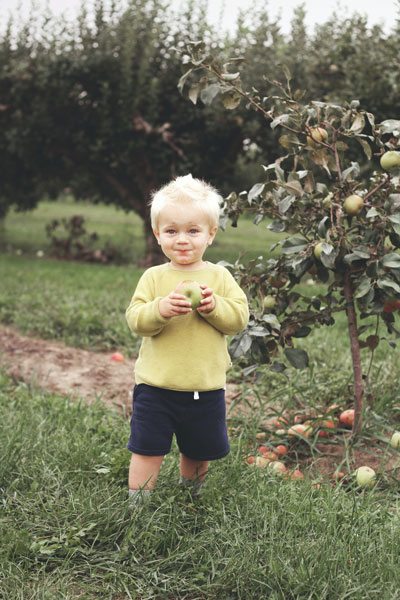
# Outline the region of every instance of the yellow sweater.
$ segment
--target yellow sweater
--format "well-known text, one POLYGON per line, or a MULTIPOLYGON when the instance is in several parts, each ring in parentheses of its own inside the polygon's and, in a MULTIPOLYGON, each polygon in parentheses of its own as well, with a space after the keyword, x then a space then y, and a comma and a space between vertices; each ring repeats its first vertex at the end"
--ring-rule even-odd
POLYGON ((227 349, 226 335, 236 334, 246 327, 249 315, 246 296, 227 269, 219 265, 208 263, 204 269, 196 271, 175 270, 167 264, 149 268, 141 277, 129 306, 126 311, 126 316, 130 329, 143 338, 135 370, 136 384, 145 383, 153 386, 181 391, 204 391, 223 388, 226 382, 226 372, 231 362, 227 349), (184 316, 165 318, 161 316, 158 307, 160 300, 174 290, 181 280, 191 279, 205 284, 213 289, 216 305, 213 311, 206 314, 194 310, 184 316))

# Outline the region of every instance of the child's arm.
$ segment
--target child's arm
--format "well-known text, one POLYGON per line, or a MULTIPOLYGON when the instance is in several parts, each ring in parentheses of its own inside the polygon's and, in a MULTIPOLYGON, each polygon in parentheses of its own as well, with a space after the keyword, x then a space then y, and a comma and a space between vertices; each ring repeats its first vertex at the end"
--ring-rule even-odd
POLYGON ((168 320, 161 315, 158 307, 161 297, 156 297, 154 290, 154 281, 150 274, 146 271, 140 279, 129 306, 126 311, 126 318, 131 331, 141 336, 154 336, 161 332, 168 320))
POLYGON ((241 331, 246 327, 249 316, 248 304, 246 296, 228 271, 224 279, 224 289, 223 294, 215 294, 212 289, 202 285, 204 298, 201 306, 197 310, 207 321, 211 325, 225 335, 232 335, 241 331))
POLYGON ((145 273, 140 280, 130 304, 126 311, 126 319, 131 330, 135 333, 141 336, 154 336, 160 333, 168 321, 170 317, 183 315, 191 311, 191 306, 184 296, 173 291, 167 297, 155 296, 154 289, 154 285, 151 277, 145 273))

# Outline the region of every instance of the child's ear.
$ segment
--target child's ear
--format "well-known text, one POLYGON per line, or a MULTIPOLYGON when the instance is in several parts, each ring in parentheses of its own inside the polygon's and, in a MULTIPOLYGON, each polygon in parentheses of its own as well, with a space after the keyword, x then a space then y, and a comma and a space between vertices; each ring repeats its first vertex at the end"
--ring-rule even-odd
POLYGON ((160 243, 160 233, 154 229, 153 228, 153 233, 156 238, 158 242, 159 245, 160 243))
POLYGON ((216 226, 211 229, 209 234, 208 245, 211 245, 216 234, 218 229, 218 226, 216 226))

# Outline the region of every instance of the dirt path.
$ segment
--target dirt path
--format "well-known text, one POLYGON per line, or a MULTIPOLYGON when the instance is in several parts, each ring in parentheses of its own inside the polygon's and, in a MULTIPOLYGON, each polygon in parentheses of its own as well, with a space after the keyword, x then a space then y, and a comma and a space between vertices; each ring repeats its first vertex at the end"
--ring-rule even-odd
POLYGON ((96 353, 76 348, 69 347, 60 342, 41 339, 23 335, 10 327, 0 326, 0 365, 5 368, 7 373, 14 378, 33 382, 42 388, 61 395, 84 399, 89 404, 100 398, 109 406, 115 406, 124 411, 131 411, 131 392, 134 381, 133 373, 135 360, 127 359, 123 362, 111 362, 111 353, 96 353))
MULTIPOLYGON (((97 353, 67 346, 60 342, 25 336, 10 327, 0 326, 0 366, 4 368, 9 375, 18 380, 32 381, 37 385, 49 391, 65 396, 81 398, 90 404, 99 398, 109 406, 116 407, 127 414, 131 413, 131 393, 134 382, 134 359, 127 359, 123 362, 112 362, 111 357, 112 353, 97 353)), ((231 398, 234 392, 233 387, 229 386, 227 398, 231 398)))

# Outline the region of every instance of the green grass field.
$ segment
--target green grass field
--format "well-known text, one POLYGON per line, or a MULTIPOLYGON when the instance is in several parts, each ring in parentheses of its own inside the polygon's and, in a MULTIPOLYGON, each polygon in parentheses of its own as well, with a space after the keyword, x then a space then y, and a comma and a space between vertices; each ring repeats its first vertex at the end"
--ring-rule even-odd
MULTIPOLYGON (((400 513, 398 472, 371 491, 361 491, 352 484, 333 486, 326 480, 317 488, 311 475, 303 481, 285 480, 267 470, 251 468, 242 459, 270 408, 298 410, 301 405, 317 410, 336 401, 349 406, 352 397, 349 346, 345 320, 341 314, 335 327, 317 329, 310 336, 295 342, 310 353, 310 368, 299 371, 290 368, 284 375, 267 371, 258 381, 244 379, 237 365, 230 370, 229 379, 237 383, 244 410, 249 393, 259 401, 252 411, 230 417, 229 424, 238 428, 232 439, 232 454, 212 466, 200 499, 193 499, 178 486, 178 451, 176 447, 165 459, 155 492, 149 501, 133 511, 127 505, 127 477, 129 453, 125 448, 129 427, 127 419, 100 404, 90 406, 53 395, 24 382, 13 382, 0 370, 0 502, 0 597, 9 600, 181 600, 332 600, 395 600, 400 588, 399 551, 400 513)), ((104 266, 48 259, 43 241, 44 222, 67 209, 77 213, 68 202, 60 206, 44 202, 33 215, 9 215, 5 224, 7 252, 0 255, 0 321, 26 333, 101 352, 115 348, 134 356, 140 341, 132 338, 123 315, 142 271, 128 251, 134 221, 122 222, 126 215, 105 207, 88 207, 88 220, 99 233, 126 247, 127 264, 104 266), (41 259, 35 255, 39 249, 46 254, 41 259)), ((369 445, 371 452, 389 429, 400 428, 398 354, 386 344, 380 344, 370 376, 367 407, 368 425, 356 450, 369 445)), ((271 242, 264 229, 243 221, 237 229, 219 233, 222 251, 215 259, 224 259, 224 234, 234 261, 239 248, 256 257, 271 242)), ((303 286, 304 293, 323 293, 323 286, 303 286)), ((363 371, 368 370, 369 351, 363 350, 363 371)), ((308 448, 313 460, 319 457, 315 448, 308 448)), ((135 257, 144 250, 139 240, 135 257)))
POLYGON ((128 421, 100 405, 90 407, 48 394, 24 384, 14 385, 3 376, 0 381, 1 502, 2 514, 0 525, 1 568, 0 585, 3 598, 11 600, 136 599, 174 599, 257 600, 261 598, 288 599, 321 599, 394 600, 400 587, 400 571, 398 567, 398 545, 400 526, 398 494, 361 493, 354 489, 331 488, 328 483, 316 489, 310 482, 287 481, 266 471, 250 468, 240 460, 245 438, 234 439, 230 456, 214 463, 199 499, 193 499, 178 486, 178 453, 175 447, 165 460, 156 490, 150 500, 132 511, 127 505, 126 486, 128 421))
MULTIPOLYGON (((67 196, 56 202, 42 201, 35 210, 25 213, 11 211, 6 218, 0 235, 0 251, 33 256, 39 251, 44 253, 45 258, 51 251, 51 245, 45 229, 46 225, 54 219, 70 218, 75 215, 82 215, 85 219, 85 226, 89 234, 95 232, 100 236, 94 247, 104 247, 108 244, 117 248, 117 259, 118 263, 137 265, 144 256, 144 235, 140 218, 133 213, 127 213, 113 206, 97 205, 81 202, 75 202, 67 196)), ((248 220, 242 219, 238 228, 233 228, 228 224, 226 231, 220 230, 211 248, 207 250, 207 258, 215 263, 220 260, 235 261, 240 251, 245 251, 247 260, 269 253, 269 248, 280 236, 267 230, 265 222, 256 227, 248 220)))

